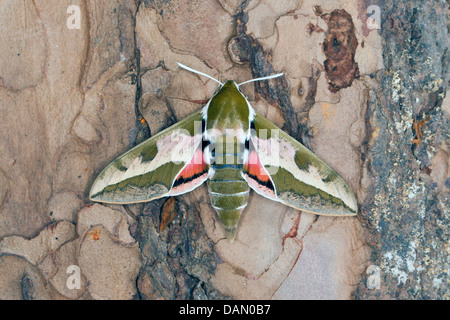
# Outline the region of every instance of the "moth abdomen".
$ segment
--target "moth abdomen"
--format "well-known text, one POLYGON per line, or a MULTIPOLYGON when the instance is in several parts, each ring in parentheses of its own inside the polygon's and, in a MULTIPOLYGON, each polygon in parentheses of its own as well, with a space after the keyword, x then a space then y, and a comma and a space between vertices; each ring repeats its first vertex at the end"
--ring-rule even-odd
POLYGON ((211 201, 211 204, 218 214, 220 219, 223 223, 227 236, 230 240, 234 239, 234 235, 242 212, 247 205, 250 188, 248 184, 242 177, 242 165, 228 165, 213 165, 212 168, 214 173, 207 182, 211 201))

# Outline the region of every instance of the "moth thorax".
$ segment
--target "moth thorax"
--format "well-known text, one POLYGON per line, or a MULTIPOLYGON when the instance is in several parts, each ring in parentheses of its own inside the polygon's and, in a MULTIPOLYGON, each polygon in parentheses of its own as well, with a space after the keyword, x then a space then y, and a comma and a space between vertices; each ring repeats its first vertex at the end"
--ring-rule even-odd
POLYGON ((244 160, 245 148, 245 143, 240 142, 240 137, 233 135, 226 135, 217 136, 215 142, 211 144, 209 149, 211 154, 211 158, 215 165, 242 165, 244 160))

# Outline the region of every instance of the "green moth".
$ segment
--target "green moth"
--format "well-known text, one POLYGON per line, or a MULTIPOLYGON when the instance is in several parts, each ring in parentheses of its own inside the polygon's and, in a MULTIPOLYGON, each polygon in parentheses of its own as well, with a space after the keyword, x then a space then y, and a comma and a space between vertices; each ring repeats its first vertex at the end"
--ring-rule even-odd
POLYGON ((250 80, 238 85, 233 81, 221 82, 205 74, 179 64, 183 68, 209 78, 219 83, 220 87, 203 109, 157 134, 127 152, 114 161, 99 174, 90 191, 90 199, 98 202, 118 204, 127 204, 151 201, 163 197, 180 195, 191 191, 206 181, 212 206, 217 212, 228 238, 232 241, 242 213, 247 204, 250 189, 265 197, 300 210, 321 215, 346 216, 357 215, 357 201, 351 189, 337 173, 300 143, 266 119, 255 112, 239 88, 242 84, 279 77, 283 74, 250 80))

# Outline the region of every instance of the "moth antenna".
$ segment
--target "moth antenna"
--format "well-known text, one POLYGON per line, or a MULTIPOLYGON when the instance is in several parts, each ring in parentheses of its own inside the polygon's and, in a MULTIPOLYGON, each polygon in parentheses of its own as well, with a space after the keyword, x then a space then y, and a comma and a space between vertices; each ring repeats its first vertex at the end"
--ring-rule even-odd
POLYGON ((191 72, 204 76, 218 83, 222 86, 224 85, 223 83, 216 79, 206 74, 199 71, 195 70, 180 63, 177 63, 180 67, 191 72))
POLYGON ((237 87, 241 87, 239 86, 249 83, 258 81, 262 81, 271 79, 280 77, 284 75, 284 73, 279 73, 281 74, 277 74, 265 77, 258 78, 246 81, 237 85, 237 87))

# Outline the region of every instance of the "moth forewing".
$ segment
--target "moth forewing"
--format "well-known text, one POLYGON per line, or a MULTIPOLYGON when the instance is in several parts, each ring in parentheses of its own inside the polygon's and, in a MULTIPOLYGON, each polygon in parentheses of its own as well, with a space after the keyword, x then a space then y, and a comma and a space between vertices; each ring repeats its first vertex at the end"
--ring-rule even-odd
POLYGON ((278 201, 302 210, 318 214, 337 215, 355 215, 357 211, 357 203, 354 195, 348 186, 338 174, 303 145, 291 137, 262 116, 256 114, 254 123, 256 135, 251 136, 260 160, 265 169, 269 171, 278 164, 278 171, 269 172, 275 187, 278 201), (272 153, 268 152, 270 143, 279 147, 279 156, 277 157, 272 153), (273 136, 266 137, 261 129, 278 129, 273 136))

